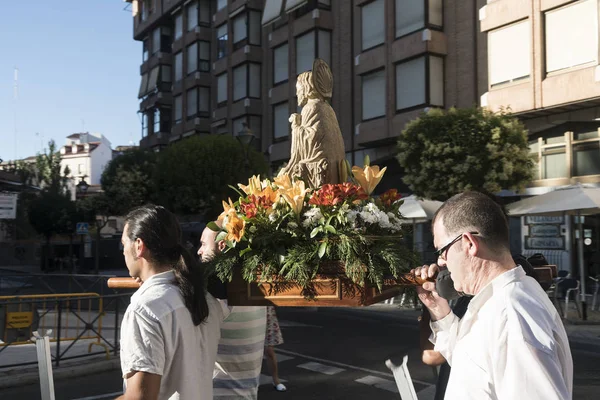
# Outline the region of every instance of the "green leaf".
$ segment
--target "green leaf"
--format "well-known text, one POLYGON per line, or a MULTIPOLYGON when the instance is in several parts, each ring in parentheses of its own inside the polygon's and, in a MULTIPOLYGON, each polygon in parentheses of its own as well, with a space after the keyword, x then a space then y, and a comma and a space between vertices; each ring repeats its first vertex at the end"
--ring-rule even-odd
POLYGON ((214 222, 212 221, 207 224, 207 228, 211 229, 213 231, 217 232, 221 231, 221 228, 214 222))
POLYGON ((325 228, 326 231, 330 233, 335 234, 337 233, 336 229, 332 226, 330 225, 326 225, 325 228))
POLYGON ((240 251, 239 255, 240 257, 244 256, 244 255, 252 250, 250 247, 248 247, 240 251))
POLYGON ((221 231, 216 237, 215 241, 218 242, 222 240, 224 240, 227 235, 227 232, 225 231, 221 231))
POLYGON ((370 158, 368 154, 366 156, 365 154, 364 161, 364 166, 370 166, 370 158))
POLYGON ((321 243, 318 250, 318 257, 321 258, 323 257, 326 251, 327 247, 327 241, 326 243, 325 241, 321 243))
POLYGON ((318 226, 320 227, 315 227, 312 231, 310 235, 311 238, 314 238, 318 233, 322 232, 322 227, 318 226))

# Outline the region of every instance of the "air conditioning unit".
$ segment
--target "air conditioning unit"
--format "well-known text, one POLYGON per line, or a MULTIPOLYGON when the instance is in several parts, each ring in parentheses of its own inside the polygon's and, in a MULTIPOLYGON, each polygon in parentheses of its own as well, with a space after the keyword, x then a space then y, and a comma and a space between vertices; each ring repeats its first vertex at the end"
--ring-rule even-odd
POLYGON ((313 10, 312 14, 312 18, 315 19, 321 18, 320 17, 320 13, 319 9, 314 9, 316 10, 313 10))
POLYGON ((432 35, 432 33, 430 29, 424 29, 422 33, 422 41, 431 41, 432 35))
POLYGON ((215 70, 216 70, 216 63, 213 63, 212 69, 215 70))
POLYGON ((158 92, 157 97, 158 101, 159 100, 163 98, 163 94, 162 92, 158 92))
POLYGON ((355 66, 358 66, 360 63, 360 54, 356 56, 355 59, 355 66))
POLYGON ((355 136, 358 136, 360 133, 360 124, 357 124, 355 127, 355 136))
POLYGON ((268 93, 268 97, 271 98, 272 96, 272 89, 269 89, 268 93))
POLYGON ((268 40, 269 42, 272 41, 272 33, 269 33, 268 36, 268 40))

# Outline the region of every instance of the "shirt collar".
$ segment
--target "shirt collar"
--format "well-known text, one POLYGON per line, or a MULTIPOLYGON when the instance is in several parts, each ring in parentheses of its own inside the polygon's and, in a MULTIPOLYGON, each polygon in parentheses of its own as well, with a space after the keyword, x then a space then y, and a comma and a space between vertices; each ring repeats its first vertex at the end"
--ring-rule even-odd
POLYGON ((149 288, 156 285, 167 284, 174 284, 175 280, 175 276, 173 270, 168 271, 164 272, 153 275, 143 283, 137 291, 133 294, 131 298, 131 302, 135 301, 149 288))
POLYGON ((493 295, 495 291, 499 291, 505 286, 512 282, 521 280, 526 275, 523 269, 519 264, 517 267, 505 272, 492 280, 478 294, 474 296, 468 307, 474 312, 479 310, 493 295))

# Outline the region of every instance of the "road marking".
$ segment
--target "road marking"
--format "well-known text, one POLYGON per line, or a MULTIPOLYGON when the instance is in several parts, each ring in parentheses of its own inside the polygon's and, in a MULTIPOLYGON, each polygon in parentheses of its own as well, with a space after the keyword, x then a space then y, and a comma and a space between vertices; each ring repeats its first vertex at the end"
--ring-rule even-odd
MULTIPOLYGON (((267 375, 261 374, 260 377, 259 385, 261 386, 264 385, 273 385, 273 382, 272 377, 267 375)), ((280 378, 280 383, 284 383, 288 381, 287 380, 280 378)))
POLYGON ((297 367, 305 369, 316 372, 319 372, 328 375, 334 375, 341 372, 345 371, 345 369, 335 367, 315 362, 311 362, 297 365, 297 367))
MULTIPOLYGON (((294 359, 294 357, 288 356, 281 354, 276 354, 276 358, 278 363, 280 363, 289 360, 294 359)), ((267 356, 265 355, 263 355, 263 359, 267 360, 267 356)))
POLYGON ((399 393, 398 389, 395 382, 393 381, 370 375, 366 376, 355 380, 355 382, 361 383, 385 390, 395 393, 399 393))
POLYGON ((123 391, 119 391, 121 392, 117 392, 106 394, 75 399, 72 400, 91 400, 110 399, 108 398, 113 399, 118 396, 123 395, 123 391))
MULTIPOLYGON (((325 363, 333 365, 344 368, 357 370, 361 371, 394 379, 393 374, 369 369, 360 367, 338 362, 310 356, 286 350, 276 348, 273 350, 277 353, 280 353, 303 358, 309 360, 325 363)), ((432 383, 418 380, 412 379, 413 382, 423 385, 428 386, 432 385, 432 383)))

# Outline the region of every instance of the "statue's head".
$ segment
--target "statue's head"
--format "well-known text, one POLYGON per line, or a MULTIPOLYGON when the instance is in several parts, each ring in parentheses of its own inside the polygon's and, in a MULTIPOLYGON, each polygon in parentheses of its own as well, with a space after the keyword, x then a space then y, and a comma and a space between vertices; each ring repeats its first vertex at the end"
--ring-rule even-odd
POLYGON ((309 99, 320 99, 322 100, 331 98, 333 80, 330 68, 322 59, 315 59, 313 66, 313 70, 301 73, 298 77, 296 85, 296 92, 298 100, 298 105, 302 107, 306 104, 309 99))

